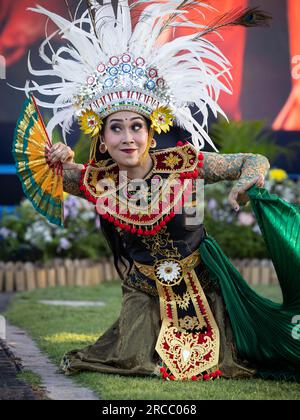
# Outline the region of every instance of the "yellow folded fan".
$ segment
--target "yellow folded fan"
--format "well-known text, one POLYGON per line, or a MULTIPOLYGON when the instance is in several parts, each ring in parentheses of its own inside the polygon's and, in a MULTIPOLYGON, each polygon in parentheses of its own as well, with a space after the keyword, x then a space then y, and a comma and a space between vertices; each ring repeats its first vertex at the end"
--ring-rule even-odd
POLYGON ((52 223, 58 225, 63 226, 63 170, 61 162, 51 166, 47 158, 47 151, 51 148, 52 143, 47 134, 44 123, 33 96, 32 95, 25 100, 23 108, 15 130, 13 148, 12 152, 14 157, 17 173, 22 184, 23 190, 26 196, 31 202, 37 211, 47 218, 52 223))

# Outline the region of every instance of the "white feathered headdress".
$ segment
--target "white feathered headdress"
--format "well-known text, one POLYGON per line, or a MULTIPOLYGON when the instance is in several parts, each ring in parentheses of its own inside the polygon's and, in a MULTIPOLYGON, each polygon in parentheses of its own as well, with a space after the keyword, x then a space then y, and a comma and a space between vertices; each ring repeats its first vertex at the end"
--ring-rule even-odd
POLYGON ((217 103, 221 90, 230 93, 230 64, 218 48, 205 38, 206 34, 228 25, 258 26, 266 24, 268 17, 256 9, 236 10, 217 18, 213 24, 207 26, 196 24, 188 19, 188 11, 196 7, 199 13, 211 7, 205 1, 181 0, 166 0, 156 3, 146 0, 138 0, 129 5, 127 0, 89 0, 87 9, 80 17, 70 21, 39 6, 30 10, 46 15, 58 26, 59 30, 47 38, 40 47, 40 56, 50 66, 50 70, 33 70, 28 56, 29 71, 36 76, 57 76, 60 80, 52 83, 40 84, 34 81, 26 83, 25 90, 27 94, 34 92, 47 98, 43 100, 37 97, 38 105, 53 109, 54 114, 47 126, 50 137, 55 126, 60 125, 65 138, 75 120, 79 120, 82 130, 96 136, 101 128, 103 118, 114 112, 122 110, 132 110, 149 118, 155 131, 167 131, 173 122, 188 131, 191 136, 191 141, 198 150, 203 148, 206 141, 217 151, 207 132, 209 109, 216 117, 218 113, 224 114, 217 103), (194 28, 193 34, 162 43, 161 38, 164 31, 179 26, 194 28), (57 33, 68 42, 55 52, 50 44, 51 40, 57 33), (132 17, 135 7, 147 3, 133 31, 132 17), (196 120, 189 107, 194 107, 198 116, 196 120), (50 46, 50 55, 46 53, 46 45, 50 46), (56 96, 54 102, 49 99, 56 96))

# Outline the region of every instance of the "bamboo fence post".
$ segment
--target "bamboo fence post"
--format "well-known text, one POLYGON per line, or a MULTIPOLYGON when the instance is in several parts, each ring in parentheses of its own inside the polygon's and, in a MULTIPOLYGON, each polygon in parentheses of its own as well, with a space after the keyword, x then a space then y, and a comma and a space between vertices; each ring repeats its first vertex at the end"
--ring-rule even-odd
POLYGON ((261 267, 261 284, 265 285, 269 285, 270 283, 270 264, 269 260, 265 259, 264 258, 261 262, 262 266, 261 267))
POLYGON ((96 282, 94 275, 94 264, 95 263, 91 262, 88 267, 87 272, 88 270, 88 276, 87 274, 88 280, 88 285, 95 285, 95 280, 96 282))
POLYGON ((94 285, 97 285, 101 283, 102 281, 102 271, 100 271, 100 264, 97 263, 99 262, 95 262, 93 268, 93 277, 94 285))
POLYGON ((246 282, 247 281, 250 285, 251 283, 251 267, 248 259, 244 259, 243 276, 246 282))
POLYGON ((95 282, 96 280, 94 276, 94 267, 92 264, 89 268, 89 285, 95 285, 95 282))
POLYGON ((90 269, 91 269, 90 264, 86 263, 85 266, 85 284, 86 286, 90 286, 92 283, 92 279, 90 269))
POLYGON ((20 262, 19 262, 15 264, 15 287, 16 291, 18 291, 22 292, 26 290, 25 273, 24 268, 24 264, 20 262))
POLYGON ((14 290, 14 264, 11 262, 7 262, 5 266, 5 281, 4 288, 5 292, 13 292, 14 290))
POLYGON ((46 269, 43 267, 41 266, 36 268, 36 282, 37 288, 46 288, 47 286, 47 282, 46 269))
POLYGON ((61 265, 57 265, 56 268, 56 282, 58 286, 65 286, 66 284, 66 274, 65 267, 61 265))
POLYGON ((0 263, 0 293, 4 291, 4 281, 5 277, 4 275, 5 273, 4 269, 4 265, 1 261, 0 263))
POLYGON ((95 280, 93 274, 93 263, 92 261, 88 268, 88 281, 89 286, 91 286, 95 285, 95 280))
POLYGON ((112 271, 111 262, 109 258, 106 258, 104 261, 104 281, 112 281, 112 271))
POLYGON ((84 276, 83 269, 79 260, 76 259, 75 262, 76 271, 75 272, 75 284, 81 286, 84 284, 84 276))
POLYGON ((104 273, 102 261, 99 261, 95 266, 95 272, 96 280, 96 284, 101 284, 104 280, 104 273))
POLYGON ((271 277, 270 275, 271 279, 269 280, 271 280, 271 284, 278 284, 278 278, 273 264, 271 261, 271 277))
POLYGON ((26 290, 29 291, 36 289, 36 285, 35 270, 33 263, 29 262, 26 262, 24 266, 26 290))
POLYGON ((56 271, 52 264, 52 262, 49 262, 47 265, 46 271, 47 275, 47 283, 48 287, 55 287, 57 284, 57 280, 56 271))
POLYGON ((238 260, 237 264, 237 268, 240 274, 243 276, 242 272, 243 270, 244 265, 243 263, 243 259, 238 259, 237 262, 238 260))
POLYGON ((92 262, 89 260, 84 260, 85 272, 85 285, 89 286, 90 285, 92 284, 91 270, 90 272, 92 262))
POLYGON ((244 259, 241 259, 239 265, 240 263, 239 267, 239 271, 242 277, 245 279, 244 273, 245 261, 244 259))
POLYGON ((252 285, 256 285, 259 284, 260 280, 260 262, 258 259, 254 259, 253 261, 252 259, 252 264, 251 283, 252 285))
POLYGON ((87 285, 87 269, 86 260, 81 260, 82 273, 83 281, 83 285, 87 285))
POLYGON ((74 285, 75 283, 75 274, 74 261, 73 261, 70 259, 66 259, 64 263, 66 272, 66 284, 69 285, 74 285))

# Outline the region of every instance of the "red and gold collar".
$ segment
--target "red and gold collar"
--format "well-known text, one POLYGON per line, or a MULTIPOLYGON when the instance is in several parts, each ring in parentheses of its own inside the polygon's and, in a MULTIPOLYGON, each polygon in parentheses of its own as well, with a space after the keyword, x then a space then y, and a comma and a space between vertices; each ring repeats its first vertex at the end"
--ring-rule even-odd
POLYGON ((168 184, 178 181, 185 182, 185 187, 170 193, 170 189, 162 187, 159 195, 144 207, 128 206, 128 196, 126 200, 118 193, 126 187, 127 187, 128 179, 124 182, 119 183, 119 168, 116 162, 110 159, 100 163, 89 163, 82 172, 80 183, 80 189, 84 194, 87 199, 96 205, 97 212, 105 219, 114 224, 118 230, 124 230, 139 235, 154 235, 174 217, 176 212, 179 210, 182 199, 182 195, 192 191, 193 183, 183 181, 189 179, 203 178, 203 153, 197 151, 194 146, 187 142, 186 143, 178 142, 176 147, 158 150, 150 153, 154 164, 152 169, 143 180, 150 180, 156 177, 158 184, 164 185, 163 180, 168 180, 168 184), (109 190, 105 190, 104 185, 111 182, 109 190), (149 207, 157 209, 152 213, 149 207))

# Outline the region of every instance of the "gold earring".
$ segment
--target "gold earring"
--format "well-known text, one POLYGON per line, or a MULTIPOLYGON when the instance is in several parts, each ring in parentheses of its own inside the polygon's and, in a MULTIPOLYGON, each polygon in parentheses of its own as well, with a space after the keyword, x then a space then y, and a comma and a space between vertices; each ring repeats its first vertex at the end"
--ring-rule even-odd
POLYGON ((151 144, 150 147, 152 148, 156 148, 157 144, 156 140, 154 138, 151 140, 151 144))
POLYGON ((102 154, 106 153, 107 150, 107 146, 105 144, 103 140, 103 138, 101 138, 100 143, 100 148, 99 146, 100 151, 102 154))

